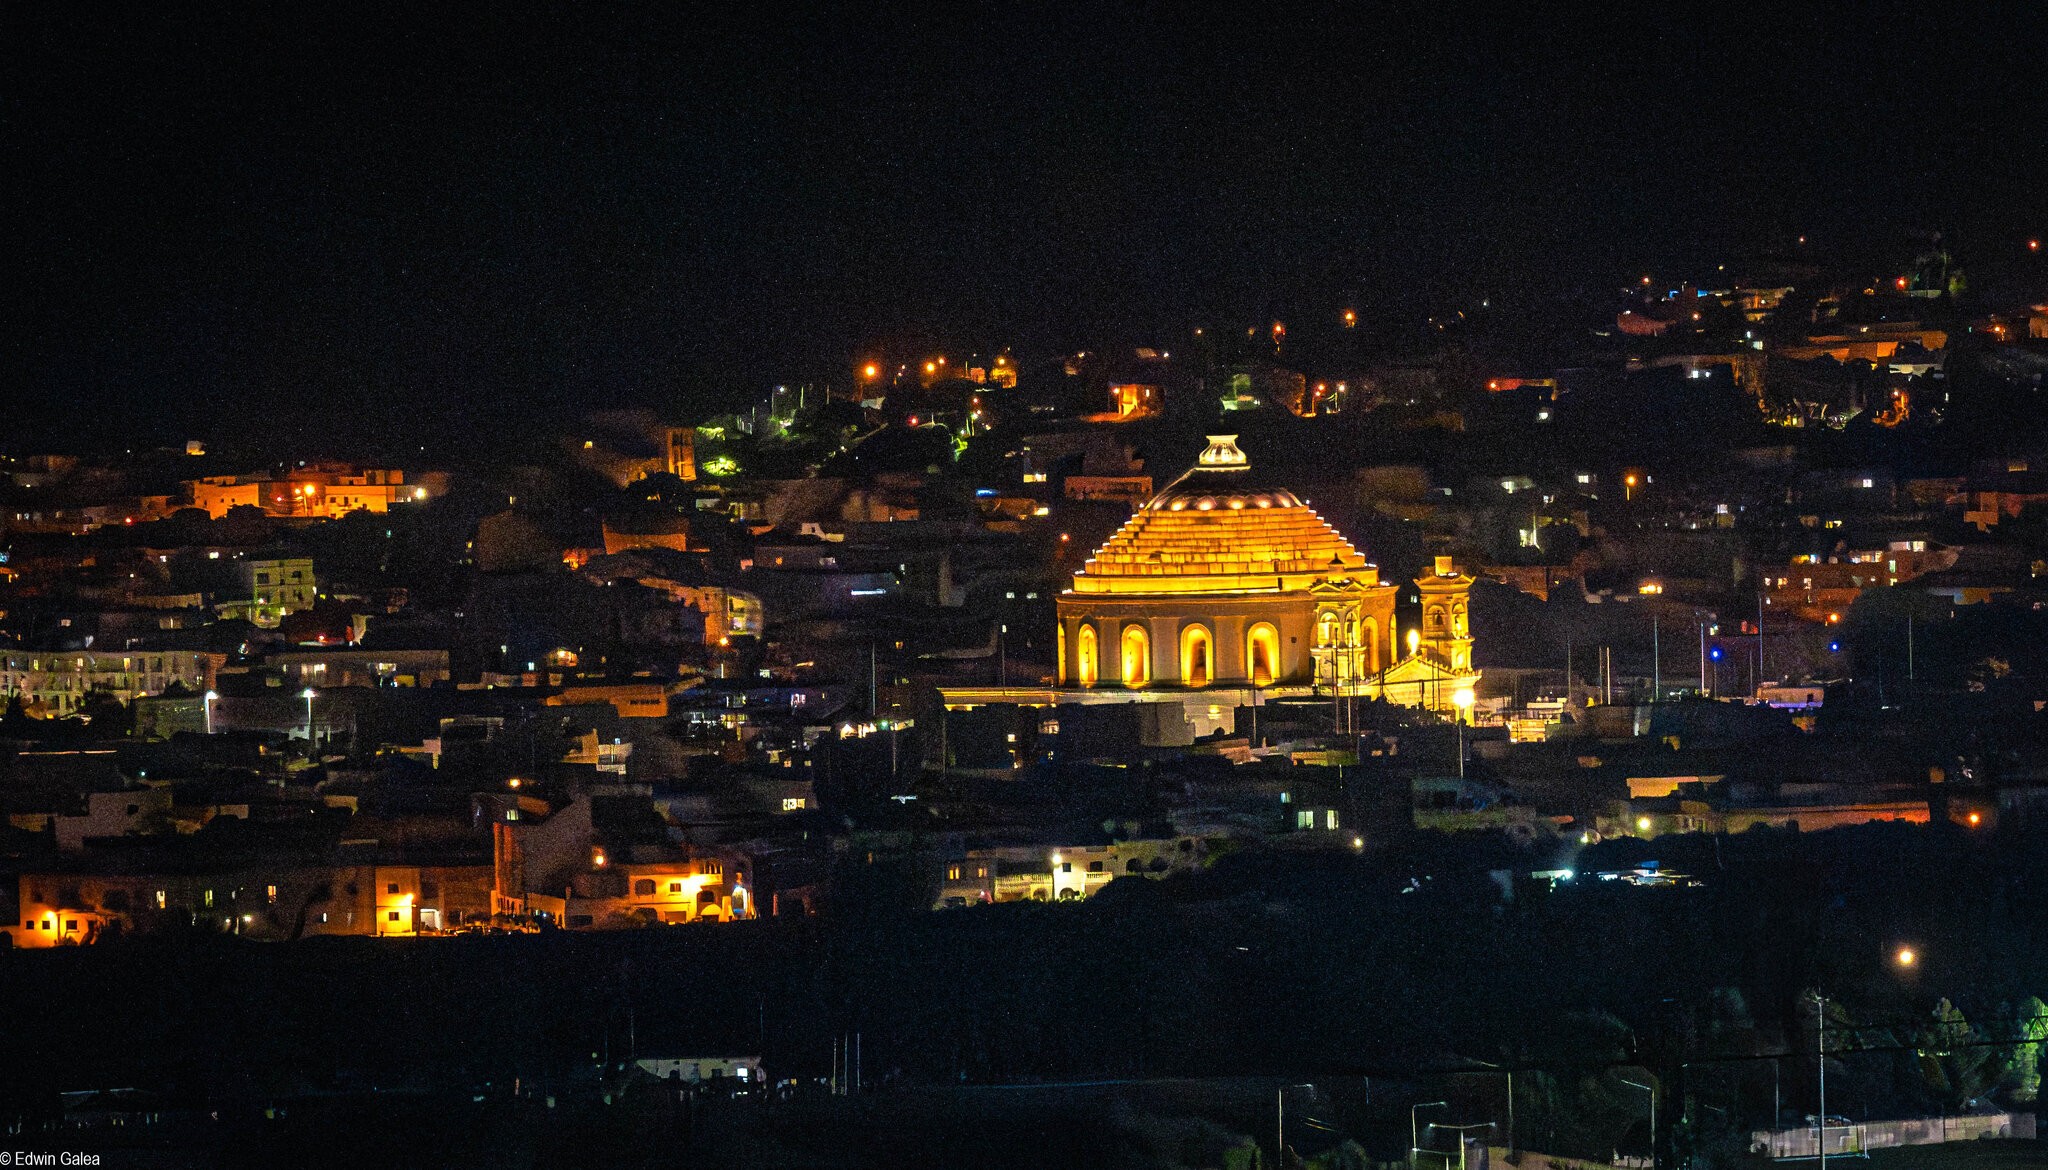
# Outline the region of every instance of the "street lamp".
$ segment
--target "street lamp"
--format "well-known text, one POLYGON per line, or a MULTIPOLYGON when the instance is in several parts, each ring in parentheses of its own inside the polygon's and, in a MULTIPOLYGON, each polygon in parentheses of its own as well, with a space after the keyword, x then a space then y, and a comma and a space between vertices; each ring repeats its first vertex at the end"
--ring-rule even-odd
POLYGON ((1651 1086, 1623 1079, 1620 1083, 1644 1090, 1649 1099, 1650 1141, 1652 1166, 1656 1164, 1657 1136, 1657 1117, 1656 1090, 1651 1086))
POLYGON ((1441 1100, 1434 1102, 1417 1104, 1411 1107, 1411 1137, 1410 1170, 1415 1170, 1418 1155, 1420 1151, 1417 1115, 1422 1108, 1439 1107, 1446 1107, 1449 1102, 1441 1100))
POLYGON ((1455 720, 1457 727, 1457 748, 1459 776, 1462 780, 1465 774, 1465 750, 1463 744, 1463 727, 1471 709, 1477 700, 1474 691, 1469 687, 1460 687, 1453 692, 1452 701, 1458 712, 1455 720))
POLYGON ((205 731, 208 736, 212 735, 214 730, 211 709, 213 704, 219 697, 216 691, 208 690, 203 694, 203 705, 205 724, 205 731))
POLYGON ((310 751, 315 739, 313 704, 316 693, 313 688, 308 687, 302 691, 301 696, 306 702, 306 717, 307 735, 310 751))
POLYGON ((1507 1136, 1508 1148, 1511 1153, 1515 1148, 1515 1135, 1514 1090, 1513 1069, 1475 1058, 1472 1058, 1474 1062, 1486 1068, 1503 1072, 1506 1077, 1507 1101, 1507 1136))
POLYGON ((1314 1089, 1313 1083, 1302 1083, 1293 1085, 1283 1085, 1277 1090, 1276 1109, 1276 1166, 1285 1162, 1284 1130, 1284 1108, 1286 1092, 1291 1088, 1299 1088, 1314 1089))

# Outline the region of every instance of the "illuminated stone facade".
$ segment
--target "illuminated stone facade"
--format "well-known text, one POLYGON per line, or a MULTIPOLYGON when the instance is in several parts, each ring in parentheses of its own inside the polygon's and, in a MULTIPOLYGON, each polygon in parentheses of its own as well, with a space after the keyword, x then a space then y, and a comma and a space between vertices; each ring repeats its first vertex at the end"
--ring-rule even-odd
POLYGON ((1213 436, 1194 466, 1153 497, 1087 562, 1057 603, 1059 683, 1063 688, 1095 692, 1202 691, 1213 688, 1297 690, 1360 685, 1394 665, 1394 586, 1380 582, 1378 568, 1293 493, 1258 477, 1232 436, 1213 436))

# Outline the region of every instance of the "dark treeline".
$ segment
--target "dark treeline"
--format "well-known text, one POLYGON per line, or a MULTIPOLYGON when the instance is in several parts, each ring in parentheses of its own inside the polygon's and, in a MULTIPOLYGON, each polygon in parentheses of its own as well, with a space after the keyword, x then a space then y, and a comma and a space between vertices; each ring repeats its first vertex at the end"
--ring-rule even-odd
MULTIPOLYGON (((1812 1053, 1812 988, 1830 996, 1831 1050, 1874 1049, 1835 1068, 1829 1108, 1869 1116, 1953 1109, 2009 1080, 2010 1053, 1941 1082, 1910 1049, 1940 1025, 1948 1042, 2010 1039, 2017 1005, 2048 992, 2048 871, 2038 837, 1923 826, 1877 825, 1832 832, 1618 842, 1584 851, 1581 879, 1553 890, 1440 866, 1418 883, 1429 858, 1304 858, 1242 852, 1187 880, 1124 880, 1085 904, 1012 904, 930 914, 914 906, 915 883, 866 882, 822 919, 597 934, 248 945, 215 936, 133 938, 95 948, 0 956, 8 1102, 20 1111, 56 1090, 141 1084, 192 1099, 263 1098, 352 1085, 464 1091, 487 1082, 558 1082, 609 1057, 760 1051, 775 1076, 826 1076, 835 1038, 859 1032, 867 1085, 1173 1076, 1424 1077, 1474 1058, 1530 1070, 1516 1094, 1531 1130, 1570 1145, 1574 1104, 1607 1066, 1640 1066, 1727 1112, 1731 1132, 1767 1118, 1771 1062, 1712 1064, 1713 1058, 1812 1053), (1650 857, 1704 881, 1696 889, 1639 888, 1590 876, 1650 857), (1900 944, 1917 952, 1910 970, 1894 962, 1900 944), (1942 999, 1964 1023, 1932 1016, 1942 999)), ((1801 1055, 1779 1068, 1786 1110, 1810 1109, 1814 1061, 1801 1055)))

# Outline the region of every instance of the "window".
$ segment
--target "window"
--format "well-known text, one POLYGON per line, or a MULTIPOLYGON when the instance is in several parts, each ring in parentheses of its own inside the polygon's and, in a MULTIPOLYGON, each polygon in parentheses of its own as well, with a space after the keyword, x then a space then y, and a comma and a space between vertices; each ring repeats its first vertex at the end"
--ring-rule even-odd
POLYGON ((952 881, 956 881, 961 880, 962 874, 962 867, 958 865, 950 865, 947 870, 947 880, 952 881))
POLYGON ((704 875, 711 876, 720 876, 723 872, 722 862, 715 860, 702 860, 699 864, 699 872, 704 875))
POLYGON ((1102 861, 1092 861, 1088 863, 1088 872, 1095 873, 1103 872, 1104 866, 1102 861))
POLYGON ((1070 873, 1072 870, 1072 862, 1062 862, 1060 868, 1062 873, 1070 873))
POLYGON ((1133 624, 1125 627, 1121 635, 1120 646, 1121 680, 1127 688, 1139 688, 1147 685, 1151 680, 1149 635, 1143 626, 1133 624))
POLYGON ((634 895, 641 897, 652 897, 656 891, 656 882, 651 879, 638 879, 634 885, 634 895))
POLYGON ((278 887, 274 884, 270 884, 266 886, 266 900, 267 904, 275 905, 278 900, 278 887))
POLYGON ((400 883, 392 882, 387 884, 387 894, 397 895, 400 891, 400 883))
POLYGON ((1213 677, 1213 640, 1209 630, 1204 625, 1188 625, 1182 631, 1180 641, 1181 678, 1184 684, 1191 687, 1207 686, 1213 677))
POLYGON ((162 910, 166 908, 167 900, 167 892, 162 889, 154 890, 154 897, 155 905, 158 910, 162 910))
POLYGON ((1308 809, 1297 810, 1297 829, 1304 830, 1312 830, 1315 826, 1315 811, 1308 809))
POLYGON ((671 881, 668 885, 668 893, 672 895, 680 894, 683 888, 681 881, 671 881))
POLYGON ((1247 675, 1255 686, 1271 685, 1277 676, 1279 667, 1279 648, 1277 633, 1272 625, 1262 622, 1251 627, 1246 636, 1246 655, 1247 675))
POLYGON ((807 805, 807 797, 786 797, 782 799, 783 812, 799 811, 804 809, 807 805))
POLYGON ((1325 829, 1330 830, 1336 830, 1339 826, 1338 812, 1334 809, 1325 810, 1325 829))
POLYGON ((64 923, 64 930, 68 932, 75 932, 78 928, 77 920, 73 919, 66 919, 64 923))
POLYGON ((388 920, 394 922, 399 921, 401 916, 399 911, 393 910, 388 913, 388 920))
POLYGON ((1076 676, 1078 684, 1083 687, 1093 687, 1098 679, 1098 638, 1093 625, 1084 621, 1078 628, 1076 676))

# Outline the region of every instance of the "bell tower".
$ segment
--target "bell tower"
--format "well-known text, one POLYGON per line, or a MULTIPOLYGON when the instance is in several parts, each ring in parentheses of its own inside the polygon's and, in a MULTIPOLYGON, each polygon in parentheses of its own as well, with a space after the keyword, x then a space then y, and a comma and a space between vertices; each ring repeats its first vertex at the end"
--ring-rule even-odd
POLYGON ((1469 622, 1469 591, 1475 579, 1455 570, 1450 556, 1436 556, 1433 572, 1416 579, 1422 606, 1422 621, 1418 649, 1449 671, 1464 674, 1472 671, 1472 643, 1469 622))

